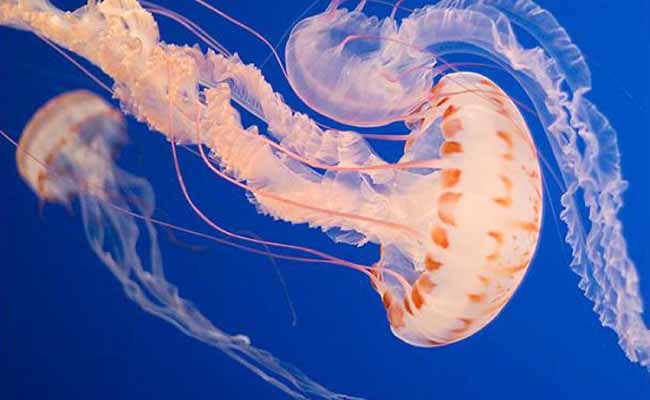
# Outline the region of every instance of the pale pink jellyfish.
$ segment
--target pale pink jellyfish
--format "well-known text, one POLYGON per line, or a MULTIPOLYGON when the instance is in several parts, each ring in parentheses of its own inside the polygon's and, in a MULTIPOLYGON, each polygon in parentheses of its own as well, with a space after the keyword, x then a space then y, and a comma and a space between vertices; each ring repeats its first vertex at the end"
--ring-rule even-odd
MULTIPOLYGON (((251 345, 249 338, 243 335, 230 335, 220 330, 191 303, 180 296, 176 287, 166 280, 154 224, 163 223, 151 218, 155 207, 153 190, 148 182, 121 169, 114 162, 115 155, 126 140, 124 116, 98 96, 86 91, 74 91, 60 95, 49 101, 36 112, 23 131, 17 149, 17 166, 20 174, 42 201, 71 205, 78 201, 87 239, 94 252, 121 283, 127 296, 144 310, 174 325, 186 334, 222 351, 266 380, 295 398, 304 398, 302 394, 334 399, 353 399, 347 396, 335 394, 314 382, 294 368, 281 362, 268 353, 251 345), (148 252, 141 256, 137 249, 142 236, 146 238, 148 252)), ((217 242, 233 245, 216 237, 217 242)), ((169 224, 163 224, 169 228, 179 229, 169 224)))
MULTIPOLYGON (((306 223, 327 232, 334 240, 356 245, 372 242, 382 245, 381 257, 371 269, 326 257, 322 259, 366 272, 384 301, 392 331, 404 341, 420 346, 436 346, 463 339, 485 326, 511 298, 532 259, 538 241, 542 210, 541 177, 535 143, 516 104, 495 82, 477 73, 459 72, 443 58, 449 53, 469 53, 488 58, 513 76, 526 91, 545 130, 567 190, 562 199, 562 217, 570 229, 566 240, 574 249, 573 267, 582 278, 581 286, 593 301, 603 323, 615 329, 629 358, 647 366, 650 362, 650 335, 643 324, 636 271, 627 254, 616 211, 621 207, 622 180, 615 132, 601 113, 584 97, 590 88, 590 74, 582 55, 552 15, 529 0, 485 0, 445 1, 417 10, 397 24, 393 14, 383 20, 363 14, 364 0, 352 11, 339 8, 341 1, 333 1, 325 12, 300 22, 292 32, 286 51, 286 75, 297 94, 316 111, 352 126, 378 126, 401 120, 409 130, 402 160, 392 165, 375 154, 362 135, 352 130, 324 129, 306 115, 292 111, 266 81, 258 69, 245 63, 195 28, 186 19, 160 7, 150 6, 151 11, 170 16, 192 29, 214 49, 205 54, 197 47, 181 47, 162 43, 153 16, 133 0, 105 0, 65 14, 44 0, 0 3, 0 24, 29 30, 93 62, 115 81, 113 94, 126 111, 172 141, 196 145, 207 166, 218 175, 249 191, 258 211, 291 223, 306 223), (234 101, 267 124, 266 136, 255 126, 244 128, 234 101), (525 49, 514 34, 513 24, 527 31, 540 46, 525 49), (590 221, 581 220, 578 203, 590 209, 590 221)), ((210 225, 221 230, 193 204, 178 170, 179 181, 192 208, 210 225)), ((327 395, 294 379, 299 394, 327 395)))
POLYGON ((428 190, 433 200, 420 215, 414 214, 409 220, 411 226, 420 226, 430 240, 423 246, 426 253, 410 265, 408 259, 387 260, 378 270, 385 268, 414 269, 418 272, 409 292, 405 292, 389 275, 377 288, 384 301, 393 331, 407 342, 422 346, 442 345, 470 336, 491 321, 508 301, 521 281, 533 256, 539 235, 542 209, 541 179, 535 146, 524 121, 512 101, 491 81, 475 73, 454 73, 446 76, 434 87, 434 105, 416 121, 418 133, 412 141, 407 142, 407 148, 419 147, 422 141, 432 141, 430 129, 439 129, 443 138, 438 148, 440 169, 428 190), (473 91, 466 91, 467 87, 480 88, 485 97, 478 101, 473 91))

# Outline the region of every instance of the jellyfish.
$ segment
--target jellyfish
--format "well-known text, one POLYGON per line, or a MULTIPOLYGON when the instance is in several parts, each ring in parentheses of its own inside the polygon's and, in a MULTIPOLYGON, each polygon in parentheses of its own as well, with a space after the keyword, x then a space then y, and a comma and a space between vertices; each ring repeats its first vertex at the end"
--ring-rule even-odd
POLYGON ((50 100, 36 112, 24 129, 17 147, 16 160, 20 175, 42 201, 57 203, 71 207, 73 202, 78 202, 87 240, 96 255, 122 285, 126 295, 145 311, 172 324, 184 333, 222 351, 294 398, 305 398, 300 392, 322 398, 349 399, 354 397, 333 394, 291 366, 282 363, 267 352, 251 345, 249 338, 244 335, 229 335, 215 326, 189 301, 181 297, 177 288, 165 278, 155 225, 158 221, 152 218, 155 205, 153 188, 145 179, 131 174, 117 166, 114 159, 120 147, 126 143, 125 124, 123 115, 100 97, 84 89, 62 94, 50 100), (142 235, 148 244, 148 254, 141 256, 137 250, 142 235))
MULTIPOLYGON (((417 347, 434 347, 457 342, 485 328, 512 298, 533 259, 538 242, 543 211, 542 177, 537 147, 521 111, 528 111, 540 120, 565 187, 560 216, 569 229, 565 240, 572 249, 571 267, 580 277, 580 287, 593 304, 602 324, 615 330, 628 359, 650 367, 650 334, 644 324, 636 268, 627 251, 618 212, 626 184, 622 176, 615 129, 587 97, 591 87, 590 72, 582 54, 553 15, 530 0, 447 0, 416 10, 398 22, 394 11, 386 18, 365 15, 363 0, 351 11, 335 0, 323 12, 300 21, 289 35, 282 69, 294 92, 314 111, 350 128, 332 129, 290 108, 254 65, 247 64, 179 15, 155 5, 144 7, 135 0, 93 2, 71 13, 65 13, 44 0, 0 3, 0 24, 29 31, 94 63, 114 81, 112 94, 124 111, 163 135, 173 144, 193 144, 209 170, 245 190, 259 212, 280 220, 321 229, 335 241, 360 246, 370 242, 381 245, 377 263, 365 267, 319 254, 311 254, 365 273, 384 303, 390 328, 398 339, 417 347), (378 127, 399 121, 408 129, 402 158, 393 164, 381 159, 358 128, 378 127), (507 94, 495 81, 480 73, 461 70, 470 63, 449 63, 448 56, 464 53, 486 59, 517 80, 533 105, 532 109, 507 94), (162 43, 152 13, 170 16, 191 29, 210 46, 210 50, 162 43), (243 127, 241 112, 251 113, 267 127, 263 133, 257 125, 243 127), (523 45, 514 28, 524 31, 537 43, 531 48, 523 45)), ((193 204, 177 167, 177 174, 186 199, 200 218, 215 229, 221 229, 193 204)), ((196 2, 232 20, 202 0, 196 2)))

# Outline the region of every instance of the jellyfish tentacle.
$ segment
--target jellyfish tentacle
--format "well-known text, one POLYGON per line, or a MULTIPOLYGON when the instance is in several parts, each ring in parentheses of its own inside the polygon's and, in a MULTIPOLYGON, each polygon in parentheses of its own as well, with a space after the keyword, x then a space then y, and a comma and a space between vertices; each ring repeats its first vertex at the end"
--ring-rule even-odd
POLYGON ((196 36, 213 50, 225 55, 230 56, 230 52, 212 36, 192 20, 172 10, 148 1, 139 1, 150 13, 161 15, 171 19, 183 26, 196 36))
MULTIPOLYGON (((117 9, 114 1, 107 1, 94 8, 88 6, 70 16, 64 17, 70 31, 80 30, 82 39, 97 39, 96 47, 103 49, 104 53, 91 54, 87 52, 80 53, 98 64, 116 80, 115 96, 122 101, 123 108, 174 140, 191 143, 194 139, 193 130, 194 100, 175 102, 171 110, 166 102, 169 83, 157 81, 158 71, 172 69, 178 79, 174 84, 174 90, 182 94, 184 99, 195 99, 199 97, 196 85, 203 73, 206 78, 205 65, 197 62, 202 56, 197 49, 184 48, 168 45, 138 47, 139 54, 146 54, 145 62, 129 62, 137 53, 126 54, 122 47, 112 48, 112 42, 101 29, 85 33, 84 19, 96 12, 117 18, 124 14, 129 16, 127 23, 121 23, 111 31, 110 39, 124 35, 124 42, 134 38, 127 28, 138 25, 129 21, 133 19, 133 10, 142 11, 134 1, 117 4, 128 8, 117 9), (119 61, 120 67, 113 65, 116 53, 125 57, 119 61), (170 118, 174 121, 172 132, 168 122, 170 118)), ((315 174, 297 164, 287 167, 280 167, 275 181, 285 192, 300 187, 291 183, 289 177, 301 177, 297 182, 303 182, 308 190, 300 190, 300 201, 294 202, 291 207, 282 207, 280 214, 286 220, 303 222, 318 221, 313 223, 329 228, 335 226, 337 220, 325 215, 312 216, 294 205, 298 204, 315 204, 324 198, 339 199, 338 209, 348 210, 347 214, 363 215, 377 221, 387 219, 377 202, 384 203, 383 197, 370 188, 366 192, 374 197, 374 201, 357 201, 361 193, 349 189, 349 178, 358 182, 358 174, 333 174, 327 185, 313 185, 315 174), (353 208, 361 204, 367 204, 365 212, 358 212, 353 208), (299 170, 296 174, 290 169, 299 170)), ((368 157, 376 159, 365 141, 356 134, 351 133, 347 136, 330 134, 335 142, 345 140, 356 143, 358 149, 352 151, 345 143, 339 146, 353 157, 368 157)), ((37 12, 27 13, 38 17, 31 17, 27 22, 32 24, 32 28, 44 34, 52 28, 42 22, 50 11, 43 11, 42 15, 37 12)), ((80 45, 69 36, 56 35, 52 39, 65 47, 70 47, 75 51, 80 45)), ((248 68, 240 79, 247 78, 265 89, 267 84, 248 68)), ((279 119, 291 111, 277 102, 272 105, 281 110, 273 114, 279 119)), ((148 29, 138 28, 135 33, 154 32, 148 39, 158 36, 154 22, 148 29)), ((207 126, 218 126, 221 121, 212 117, 205 120, 207 126)), ((354 231, 372 232, 372 228, 355 226, 348 229, 354 231)), ((222 147, 215 154, 220 158, 228 157, 229 152, 222 147)), ((269 86, 268 97, 260 95, 260 99, 277 98, 269 86)), ((240 157, 239 164, 250 161, 251 157, 240 157)), ((306 122, 305 116, 288 116, 306 122)), ((230 137, 225 132, 219 139, 223 141, 230 137)), ((252 139, 249 145, 261 149, 252 139)), ((237 140, 243 141, 248 135, 242 134, 237 140)), ((372 171, 375 176, 388 171, 372 171)), ((273 155, 269 154, 269 162, 274 163, 273 155)), ((234 155, 242 154, 240 145, 237 151, 234 155)), ((212 61, 219 57, 212 52, 212 61)), ((211 128, 207 127, 201 131, 207 133, 211 128)), ((53 21, 59 25, 56 14, 53 21)), ((377 222, 369 222, 365 225, 373 225, 377 222)), ((217 118, 228 118, 224 114, 217 118)), ((351 166, 360 164, 352 161, 351 166)), ((17 16, 25 16, 18 11, 17 16)))
POLYGON ((358 133, 350 131, 326 130, 321 129, 306 115, 292 111, 266 81, 258 69, 253 66, 244 64, 236 57, 227 58, 210 52, 207 57, 207 61, 211 74, 205 74, 204 81, 212 82, 211 87, 225 81, 229 83, 233 99, 249 104, 254 113, 268 124, 268 133, 277 140, 280 145, 305 158, 328 165, 345 165, 361 167, 382 164, 386 164, 374 152, 358 133))
MULTIPOLYGON (((210 148, 218 155, 218 160, 226 172, 239 180, 246 181, 246 188, 252 191, 255 203, 259 206, 260 210, 279 218, 296 223, 306 222, 313 226, 319 226, 325 230, 340 227, 345 230, 358 232, 374 241, 380 241, 376 234, 379 226, 394 227, 393 235, 408 233, 413 234, 409 228, 397 223, 398 219, 386 214, 381 206, 386 200, 384 195, 369 187, 364 191, 357 191, 358 187, 345 179, 356 179, 359 174, 353 171, 321 175, 288 157, 281 158, 272 153, 272 148, 262 141, 256 129, 245 130, 240 126, 238 113, 230 104, 229 85, 224 85, 206 91, 207 116, 199 130, 210 148), (333 218, 333 213, 318 210, 337 210, 337 213, 359 216, 358 218, 347 218, 341 227, 340 218, 333 218), (319 204, 319 207, 296 207, 294 203, 306 204, 319 204), (212 121, 222 121, 219 125, 212 121), (282 199, 291 199, 291 203, 282 199)), ((359 184, 369 185, 360 181, 359 184)))

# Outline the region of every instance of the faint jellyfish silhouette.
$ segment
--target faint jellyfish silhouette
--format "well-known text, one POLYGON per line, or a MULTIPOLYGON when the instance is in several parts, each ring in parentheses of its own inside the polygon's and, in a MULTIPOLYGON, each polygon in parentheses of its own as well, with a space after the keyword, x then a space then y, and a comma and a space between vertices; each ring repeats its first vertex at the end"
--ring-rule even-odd
POLYGON ((115 165, 114 156, 126 139, 124 118, 121 113, 97 96, 87 91, 73 91, 55 97, 37 111, 26 127, 19 141, 17 152, 17 164, 20 174, 41 200, 69 205, 78 200, 87 239, 92 249, 123 286, 125 293, 144 310, 170 323, 186 334, 220 350, 294 398, 309 396, 333 399, 353 399, 349 396, 333 394, 294 368, 277 360, 270 354, 251 345, 248 337, 241 335, 228 335, 216 327, 190 302, 180 297, 177 288, 166 280, 152 214, 155 208, 153 190, 146 180, 128 173, 115 165), (137 243, 142 234, 148 242, 148 253, 144 259, 138 254, 137 243))

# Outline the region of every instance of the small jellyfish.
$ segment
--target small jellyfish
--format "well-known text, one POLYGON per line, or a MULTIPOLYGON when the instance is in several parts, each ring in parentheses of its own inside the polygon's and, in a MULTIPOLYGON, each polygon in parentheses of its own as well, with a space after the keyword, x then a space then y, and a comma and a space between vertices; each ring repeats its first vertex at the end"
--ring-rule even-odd
POLYGON ((78 201, 87 239, 94 252, 122 285, 127 296, 144 310, 170 323, 186 334, 220 350, 294 398, 313 396, 328 399, 354 399, 344 395, 336 395, 318 384, 291 366, 281 362, 265 351, 252 346, 248 337, 240 334, 230 335, 217 328, 190 302, 180 296, 177 288, 166 280, 154 222, 152 215, 155 207, 153 190, 148 182, 121 169, 115 163, 114 158, 120 146, 126 141, 124 116, 99 97, 87 91, 80 90, 66 93, 52 99, 39 109, 26 126, 18 144, 17 164, 20 174, 42 201, 54 202, 71 206, 78 201), (138 254, 139 236, 145 237, 148 244, 146 257, 138 254))
MULTIPOLYGON (((34 114, 22 133, 16 158, 19 173, 41 199, 47 201, 68 204, 81 193, 98 198, 105 198, 109 195, 119 195, 122 180, 116 180, 113 173, 118 171, 112 166, 114 154, 126 140, 123 116, 100 98, 87 91, 76 91, 61 95, 49 101, 34 114)), ((145 189, 142 194, 149 194, 145 189)))
POLYGON ((305 103, 318 112, 340 122, 356 126, 381 126, 405 116, 418 107, 426 98, 422 95, 429 91, 435 74, 433 68, 437 62, 435 56, 412 45, 417 39, 417 31, 411 29, 408 20, 399 27, 395 19, 369 16, 361 12, 363 1, 357 9, 349 11, 338 7, 340 1, 332 1, 325 12, 302 20, 293 29, 286 45, 285 54, 288 78, 292 87, 305 103))

